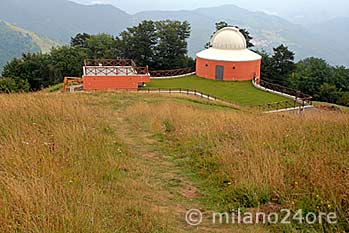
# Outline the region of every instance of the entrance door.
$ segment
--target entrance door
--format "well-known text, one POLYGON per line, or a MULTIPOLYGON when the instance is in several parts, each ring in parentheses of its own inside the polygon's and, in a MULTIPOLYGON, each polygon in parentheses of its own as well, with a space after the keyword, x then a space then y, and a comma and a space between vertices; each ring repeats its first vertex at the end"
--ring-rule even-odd
POLYGON ((224 66, 217 65, 216 68, 216 80, 223 80, 224 74, 224 66))

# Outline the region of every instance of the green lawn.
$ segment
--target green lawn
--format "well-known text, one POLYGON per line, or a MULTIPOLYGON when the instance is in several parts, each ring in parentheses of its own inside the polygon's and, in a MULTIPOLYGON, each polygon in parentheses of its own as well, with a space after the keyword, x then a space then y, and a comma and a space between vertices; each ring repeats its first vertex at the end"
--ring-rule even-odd
POLYGON ((250 81, 238 82, 232 82, 218 81, 199 78, 196 76, 189 76, 191 77, 173 79, 161 80, 152 80, 148 83, 146 88, 156 89, 157 88, 175 88, 190 89, 199 91, 213 96, 233 102, 241 105, 242 106, 251 106, 287 100, 289 99, 273 94, 262 91, 255 88, 250 81))

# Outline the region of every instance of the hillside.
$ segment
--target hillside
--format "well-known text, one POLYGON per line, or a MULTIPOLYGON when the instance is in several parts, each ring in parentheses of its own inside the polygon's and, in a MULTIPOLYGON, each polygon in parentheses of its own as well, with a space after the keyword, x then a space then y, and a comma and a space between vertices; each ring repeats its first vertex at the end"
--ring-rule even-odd
POLYGON ((69 42, 71 37, 80 32, 86 32, 96 34, 102 32, 108 32, 113 34, 117 34, 131 24, 130 15, 110 5, 98 5, 88 6, 82 5, 65 0, 31 0, 27 1, 17 0, 5 0, 0 2, 0 19, 2 19, 20 26, 29 30, 63 42, 69 42))
POLYGON ((301 115, 295 114, 266 114, 239 111, 195 99, 144 94, 116 93, 54 94, 41 93, 12 95, 0 95, 0 165, 2 174, 0 178, 0 232, 156 232, 160 233, 207 232, 344 232, 349 229, 347 214, 349 210, 348 196, 349 164, 347 156, 349 152, 349 114, 315 111, 301 115), (338 224, 269 224, 213 224, 211 217, 214 212, 229 211, 237 208, 253 212, 258 208, 265 213, 278 212, 282 207, 295 211, 302 209, 307 212, 337 212, 338 224), (189 226, 185 220, 186 212, 193 208, 202 210, 204 220, 200 226, 189 226))
POLYGON ((22 53, 35 52, 40 52, 40 51, 44 53, 49 52, 52 47, 58 45, 58 43, 29 31, 0 20, 0 74, 2 69, 6 62, 16 57, 21 57, 22 53))

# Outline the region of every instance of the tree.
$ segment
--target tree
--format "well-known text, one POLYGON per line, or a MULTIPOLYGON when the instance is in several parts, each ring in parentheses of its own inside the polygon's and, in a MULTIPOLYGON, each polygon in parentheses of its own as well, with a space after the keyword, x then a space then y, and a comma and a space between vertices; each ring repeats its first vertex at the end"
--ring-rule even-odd
POLYGON ((229 27, 229 24, 228 23, 224 21, 219 21, 221 22, 217 22, 215 25, 216 29, 216 32, 226 27, 229 27))
POLYGON ((135 60, 138 65, 142 66, 149 65, 152 70, 181 68, 185 67, 192 66, 195 61, 188 56, 187 44, 187 40, 190 36, 190 26, 188 22, 172 21, 167 20, 163 21, 159 21, 155 22, 151 21, 143 21, 137 26, 128 29, 121 33, 118 43, 121 55, 125 58, 129 58, 135 60))
POLYGON ((18 78, 4 78, 0 77, 0 93, 9 93, 24 92, 28 92, 30 88, 28 83, 27 80, 23 80, 18 78))
POLYGON ((6 77, 15 78, 19 78, 23 80, 27 80, 30 85, 31 90, 35 91, 41 89, 50 83, 53 77, 53 73, 49 66, 50 61, 49 60, 49 55, 40 53, 32 54, 23 54, 22 59, 15 59, 5 65, 2 76, 6 77))
POLYGON ((71 77, 82 77, 82 68, 84 63, 84 59, 86 59, 87 55, 86 51, 78 47, 61 46, 61 47, 52 49, 50 56, 50 61, 49 66, 53 73, 53 77, 50 81, 49 85, 53 85, 58 83, 62 81, 64 77, 68 76, 71 77))
POLYGON ((53 48, 50 54, 43 54, 39 53, 33 54, 23 54, 22 59, 14 59, 4 67, 3 76, 22 80, 27 81, 30 86, 30 90, 35 91, 40 90, 49 86, 57 84, 61 82, 65 76, 74 76, 81 77, 82 73, 83 60, 87 57, 86 51, 78 47, 63 46, 58 48, 53 48))
POLYGON ((102 59, 100 58, 110 59, 114 58, 119 57, 120 54, 118 50, 118 39, 111 35, 104 33, 103 34, 93 35, 92 35, 86 40, 88 57, 92 59, 102 59))
POLYGON ((276 74, 274 71, 273 62, 272 56, 265 51, 266 50, 262 50, 260 51, 256 51, 258 54, 262 56, 261 67, 261 79, 269 82, 273 82, 273 81, 277 75, 276 74))
POLYGON ((317 58, 311 57, 312 58, 307 58, 297 63, 296 74, 295 76, 296 88, 300 90, 305 93, 307 93, 318 99, 320 98, 320 88, 322 84, 326 83, 333 84, 333 81, 331 77, 333 77, 333 70, 329 64, 325 60, 317 58))
POLYGON ((152 21, 144 21, 137 26, 129 28, 125 31, 121 33, 121 39, 119 43, 120 52, 122 57, 126 57, 134 60, 138 65, 143 66, 147 65, 152 66, 154 65, 155 55, 155 49, 158 41, 158 37, 156 31, 156 24, 152 21))
POLYGON ((337 101, 338 104, 342 105, 349 106, 349 92, 343 92, 338 94, 340 95, 337 101))
POLYGON ((338 92, 336 86, 332 84, 325 83, 321 85, 319 91, 319 97, 321 101, 323 101, 331 103, 336 103, 336 102, 338 98, 338 92))
POLYGON ((332 80, 327 80, 331 83, 335 85, 336 85, 337 89, 344 91, 344 92, 349 91, 349 69, 343 66, 339 66, 341 67, 333 67, 333 78, 330 79, 332 80))
POLYGON ((80 33, 75 36, 76 37, 71 38, 71 46, 76 47, 74 46, 82 48, 87 48, 87 40, 91 38, 91 35, 90 35, 86 33, 80 33))
POLYGON ((295 56, 294 52, 290 51, 287 47, 283 45, 283 44, 278 47, 273 49, 274 53, 272 57, 272 67, 273 73, 274 71, 276 75, 274 77, 270 77, 274 80, 271 80, 275 82, 282 85, 289 86, 290 81, 289 81, 291 74, 295 71, 296 67, 294 61, 294 56, 295 56))
POLYGON ((157 34, 158 40, 158 44, 156 47, 156 51, 155 62, 153 68, 156 69, 171 69, 180 68, 188 66, 189 58, 187 54, 188 53, 187 46, 187 40, 190 36, 191 29, 189 23, 185 21, 186 22, 174 21, 167 20, 163 21, 156 22, 157 34))

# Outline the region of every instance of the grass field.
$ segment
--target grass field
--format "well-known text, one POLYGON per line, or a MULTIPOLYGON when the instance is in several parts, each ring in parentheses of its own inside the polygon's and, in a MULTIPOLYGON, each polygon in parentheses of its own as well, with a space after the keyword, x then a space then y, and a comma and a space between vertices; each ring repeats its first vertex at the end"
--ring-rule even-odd
POLYGON ((320 106, 332 107, 337 108, 341 111, 344 112, 349 113, 349 107, 339 105, 323 102, 313 101, 315 102, 313 102, 314 106, 318 106, 322 107, 320 106))
POLYGON ((349 139, 349 115, 345 113, 315 111, 300 115, 287 113, 281 114, 265 114, 238 111, 198 99, 144 94, 102 92, 69 94, 47 93, 8 95, 0 95, 0 232, 118 232, 122 233, 175 232, 343 232, 349 231, 349 139), (279 208, 302 209, 306 212, 335 211, 339 217, 335 225, 243 225, 212 225, 208 216, 214 211, 224 211, 238 207, 252 211, 258 208, 268 211, 270 206, 279 208), (202 210, 206 219, 199 227, 190 227, 184 220, 186 211, 193 208, 202 210))
POLYGON ((153 80, 147 84, 147 88, 175 88, 190 89, 199 91, 220 98, 224 99, 243 106, 252 106, 274 102, 289 100, 283 97, 262 91, 254 88, 250 81, 242 82, 227 82, 211 80, 203 79, 196 76, 190 76, 190 77, 174 79, 160 80, 153 80))

